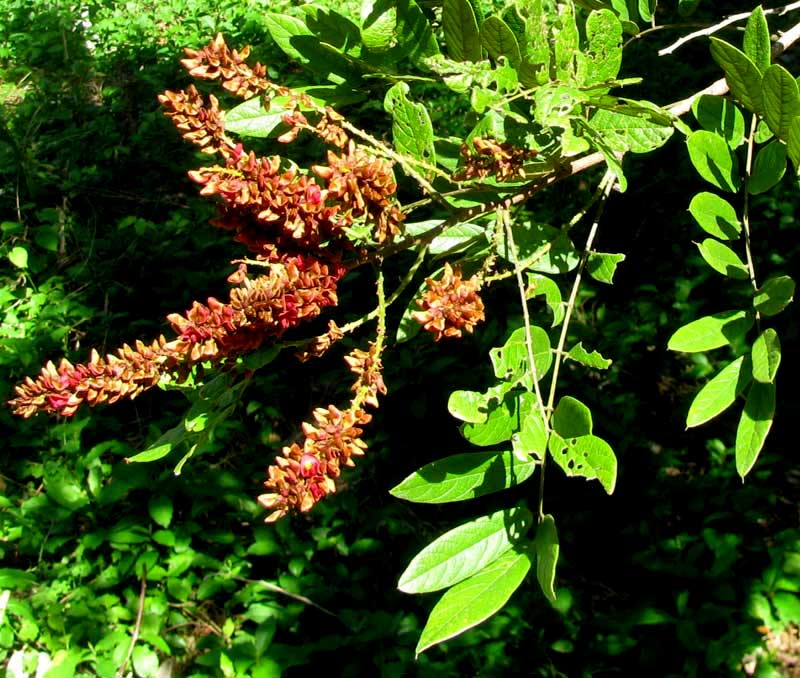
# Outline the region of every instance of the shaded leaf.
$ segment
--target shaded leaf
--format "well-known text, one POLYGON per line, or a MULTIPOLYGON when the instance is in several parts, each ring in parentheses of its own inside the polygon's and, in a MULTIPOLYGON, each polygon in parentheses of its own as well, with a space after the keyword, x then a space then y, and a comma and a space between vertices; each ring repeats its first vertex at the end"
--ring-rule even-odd
POLYGON ((431 242, 429 250, 432 254, 437 255, 452 254, 460 251, 476 241, 485 240, 486 234, 486 228, 478 224, 468 223, 460 223, 446 229, 431 242))
POLYGON ((776 315, 792 302, 795 289, 795 282, 790 276, 780 276, 771 279, 764 283, 754 296, 753 304, 756 310, 763 315, 768 316, 776 315))
POLYGON ((690 212, 700 227, 712 236, 728 240, 737 240, 741 231, 741 224, 737 218, 735 208, 724 199, 714 194, 707 192, 701 192, 694 196, 689 207, 690 212))
POLYGON ((752 194, 762 193, 772 188, 781 180, 786 170, 787 148, 785 144, 775 140, 760 149, 756 156, 747 187, 748 192, 752 194))
POLYGON ((173 505, 172 501, 168 496, 162 495, 155 495, 148 501, 148 511, 152 519, 159 525, 164 528, 169 527, 173 514, 173 505))
POLYGON ((743 478, 747 475, 754 465, 763 446, 772 424, 775 408, 775 387, 774 383, 764 384, 756 381, 752 383, 737 430, 735 448, 736 468, 739 475, 743 478))
POLYGON ((677 330, 671 337, 667 346, 671 350, 686 352, 698 352, 710 350, 728 344, 749 330, 754 321, 753 316, 743 311, 735 311, 731 310, 700 318, 685 325, 677 330))
POLYGON ((749 279, 749 272, 746 266, 739 256, 728 246, 712 238, 709 238, 697 244, 700 253, 703 258, 713 269, 722 274, 735 279, 749 279))
POLYGON ((563 396, 560 400, 553 413, 551 422, 553 430, 563 438, 572 438, 591 434, 593 425, 591 413, 588 407, 578 400, 570 396, 563 396))
MULTIPOLYGON (((535 402, 535 396, 527 392, 514 391, 506 394, 499 399, 489 402, 486 422, 478 424, 464 424, 461 428, 461 432, 465 439, 475 445, 484 446, 490 446, 510 439, 515 431, 519 430, 520 423, 535 402)), ((508 381, 503 386, 508 387, 508 381)))
POLYGON ((495 16, 489 16, 480 27, 480 35, 483 46, 493 60, 497 60, 500 56, 506 57, 513 66, 517 67, 521 60, 521 56, 518 42, 513 32, 503 20, 495 16))
POLYGON ((695 99, 692 105, 693 114, 702 128, 724 137, 731 148, 736 148, 745 142, 745 124, 744 117, 740 109, 729 99, 719 96, 703 95, 695 99))
POLYGON ((461 525, 442 535, 417 554, 400 577, 398 589, 406 593, 426 593, 449 587, 476 574, 512 548, 533 524, 533 516, 529 510, 519 507, 511 509, 504 509, 461 525))
POLYGON ((769 328, 762 332, 752 345, 752 375, 755 380, 762 383, 773 383, 779 366, 781 361, 781 348, 779 339, 776 330, 769 328))
POLYGON ((538 296, 544 295, 546 303, 553 315, 553 320, 550 327, 554 327, 561 323, 565 314, 565 305, 563 301, 560 289, 555 281, 539 273, 528 273, 527 278, 526 299, 530 299, 538 296))
POLYGON ((700 130, 691 134, 687 140, 688 151, 693 165, 700 175, 707 181, 721 189, 733 193, 739 192, 740 180, 738 161, 723 137, 711 132, 700 130))
POLYGON ((531 557, 526 551, 510 551, 496 560, 479 573, 449 589, 434 607, 423 630, 415 651, 418 654, 439 643, 454 637, 479 624, 500 610, 523 581, 532 564, 531 557))
POLYGON ((795 78, 782 66, 778 64, 772 64, 766 71, 763 77, 761 92, 763 117, 769 127, 778 138, 784 141, 788 140, 790 132, 790 125, 800 114, 800 95, 795 78))
POLYGON ((477 21, 472 7, 467 0, 444 0, 442 11, 442 24, 445 40, 450 57, 456 61, 481 61, 481 43, 477 21))
POLYGON ((732 45, 715 37, 711 37, 711 54, 713 58, 725 73, 726 80, 733 96, 738 100, 750 111, 757 114, 762 114, 761 99, 761 74, 758 68, 746 54, 732 45))
POLYGON ((418 503, 442 503, 465 500, 502 490, 527 480, 533 473, 537 463, 534 459, 522 462, 509 451, 502 452, 474 452, 458 454, 427 464, 390 490, 391 494, 397 498, 418 503))
POLYGON ((613 283, 613 278, 617 265, 626 259, 624 254, 612 254, 593 252, 589 256, 587 264, 587 270, 593 279, 609 284, 613 283))
POLYGON ((513 227, 513 236, 517 251, 513 251, 503 232, 498 240, 497 251, 499 255, 511 263, 518 261, 526 267, 536 271, 552 274, 568 272, 575 269, 581 257, 572 243, 564 232, 547 224, 535 222, 516 222, 513 227))
POLYGON ((751 374, 749 358, 742 356, 726 366, 713 378, 701 388, 695 396, 690 406, 686 421, 687 428, 698 426, 712 419, 730 407, 751 381, 751 374))
POLYGON ((759 5, 752 12, 747 22, 744 37, 744 52, 753 62, 762 74, 769 68, 771 60, 771 44, 768 26, 765 15, 761 6, 759 5))
POLYGON ((557 532, 553 516, 547 513, 537 527, 534 543, 536 555, 536 569, 537 579, 544 595, 551 602, 555 602, 556 596, 554 585, 556 568, 559 552, 559 544, 557 532))

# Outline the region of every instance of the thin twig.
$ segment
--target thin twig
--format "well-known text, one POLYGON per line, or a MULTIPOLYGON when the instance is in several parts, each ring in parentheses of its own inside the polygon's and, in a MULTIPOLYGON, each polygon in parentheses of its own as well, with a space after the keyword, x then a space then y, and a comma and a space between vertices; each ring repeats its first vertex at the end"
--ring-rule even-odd
MULTIPOLYGON (((722 30, 732 24, 746 20, 751 16, 752 12, 745 12, 729 16, 721 22, 686 35, 681 38, 671 45, 658 51, 658 56, 663 56, 668 55, 674 52, 684 44, 696 38, 704 36, 709 36, 722 30)), ((774 15, 781 16, 795 9, 800 8, 800 1, 789 4, 783 7, 763 10, 765 15, 774 15)))
POLYGON ((245 583, 257 585, 267 589, 273 592, 281 594, 310 606, 315 608, 326 614, 339 619, 338 615, 316 603, 310 599, 302 595, 293 593, 279 586, 263 580, 256 580, 240 577, 234 577, 234 579, 245 583))
POLYGON ((122 678, 125 672, 127 665, 131 659, 134 648, 139 636, 143 617, 145 598, 147 588, 146 567, 142 567, 141 583, 136 620, 127 653, 124 660, 118 669, 116 674, 117 678, 122 678))
MULTIPOLYGON (((751 176, 753 161, 753 154, 755 143, 755 135, 758 123, 758 117, 754 114, 752 118, 750 131, 747 142, 747 152, 745 170, 745 181, 743 189, 743 216, 742 220, 745 244, 745 248, 747 267, 750 279, 753 289, 757 292, 758 288, 751 248, 751 238, 749 214, 749 192, 748 187, 751 176)), ((760 314, 756 309, 756 321, 760 331, 760 314)))

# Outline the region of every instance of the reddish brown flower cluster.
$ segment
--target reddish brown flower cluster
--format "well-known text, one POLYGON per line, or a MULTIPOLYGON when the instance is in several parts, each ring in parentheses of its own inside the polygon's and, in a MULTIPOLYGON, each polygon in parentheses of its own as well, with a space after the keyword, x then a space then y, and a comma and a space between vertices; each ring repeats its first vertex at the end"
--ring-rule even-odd
POLYGON ((134 348, 126 345, 103 358, 94 350, 88 363, 75 366, 63 359, 58 367, 49 361, 36 379, 27 378, 24 383, 16 387, 17 397, 9 402, 15 413, 27 418, 40 411, 71 416, 83 402, 91 406, 104 402, 113 403, 122 398, 132 398, 157 384, 163 375, 184 375, 192 365, 206 361, 218 362, 255 350, 268 338, 280 337, 287 329, 316 316, 325 308, 337 304, 336 285, 345 268, 333 268, 307 257, 288 257, 284 262, 270 264, 269 273, 250 279, 244 266, 232 278, 240 285, 231 291, 228 305, 210 297, 206 305, 196 301, 186 315, 172 314, 168 318, 178 337, 168 343, 163 336, 148 346, 137 340, 134 348))
POLYGON ((524 163, 538 155, 537 151, 517 148, 508 143, 502 143, 495 140, 476 137, 472 141, 473 152, 466 143, 461 146, 460 151, 464 164, 454 175, 454 180, 461 181, 476 178, 484 179, 491 174, 499 182, 525 178, 524 163))
POLYGON ((422 298, 417 300, 417 304, 423 310, 414 312, 412 318, 423 325, 424 329, 433 333, 435 342, 444 337, 461 337, 463 329, 471 333, 478 322, 485 320, 483 303, 478 294, 481 284, 480 278, 474 277, 463 281, 460 270, 453 270, 447 262, 440 280, 426 279, 427 288, 422 298))
POLYGON ((235 146, 225 133, 223 117, 218 105, 218 100, 210 94, 208 107, 194 85, 190 85, 186 91, 173 92, 168 90, 158 96, 158 100, 165 108, 165 114, 172 119, 173 123, 184 138, 200 147, 202 152, 211 154, 233 150, 235 146))
POLYGON ((265 522, 273 522, 293 511, 306 512, 327 495, 336 491, 336 480, 340 475, 343 467, 354 465, 353 457, 363 455, 367 446, 361 438, 363 431, 361 427, 371 421, 371 415, 364 411, 362 405, 378 406, 377 396, 385 394, 386 389, 381 376, 380 348, 373 343, 368 351, 355 350, 344 359, 358 378, 353 387, 356 394, 347 410, 342 411, 331 405, 327 409, 319 408, 313 412, 313 423, 304 423, 302 428, 305 438, 302 444, 295 443, 282 449, 282 453, 268 469, 268 479, 264 484, 268 491, 257 498, 264 507, 271 510, 265 522))

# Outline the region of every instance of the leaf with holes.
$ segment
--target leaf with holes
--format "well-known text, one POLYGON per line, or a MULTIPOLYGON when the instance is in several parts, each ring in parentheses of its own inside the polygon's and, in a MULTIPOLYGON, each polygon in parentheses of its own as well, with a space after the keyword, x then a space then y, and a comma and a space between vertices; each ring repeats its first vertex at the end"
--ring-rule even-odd
POLYGON ((675 128, 657 123, 644 116, 623 114, 618 112, 604 109, 597 112, 591 119, 591 125, 594 131, 602 136, 609 148, 616 152, 623 153, 629 151, 636 153, 647 153, 660 147, 672 136, 675 128))
MULTIPOLYGON (((525 327, 516 329, 502 347, 490 349, 490 357, 496 378, 512 383, 522 381, 532 386, 528 379, 530 368, 527 351, 525 327)), ((537 326, 531 326, 531 340, 534 363, 537 380, 541 380, 546 374, 552 362, 552 356, 550 340, 546 331, 537 326)))
POLYGON ((555 281, 539 273, 528 273, 527 278, 526 300, 544 295, 546 303, 553 315, 552 328, 561 323, 565 314, 565 305, 563 301, 560 289, 555 281))
POLYGON ((479 424, 465 423, 461 428, 461 433, 463 437, 474 445, 483 446, 489 446, 509 440, 515 432, 519 430, 520 423, 535 404, 535 397, 532 393, 516 391, 506 393, 500 398, 489 400, 486 421, 479 424))
POLYGON ((751 353, 752 355, 752 375, 755 380, 762 383, 773 383, 775 379, 777 371, 781 361, 781 347, 777 332, 773 328, 768 328, 762 332, 753 344, 751 353))
POLYGON ((606 359, 596 350, 588 352, 583 346, 581 341, 569 350, 565 357, 580 363, 588 367, 596 369, 608 369, 612 363, 612 359, 606 359))
POLYGON ((531 455, 540 461, 545 458, 547 447, 547 433, 541 411, 539 407, 534 407, 521 421, 519 431, 512 436, 512 448, 514 452, 522 460, 531 455))
POLYGON ((737 240, 742 228, 737 216, 734 207, 724 199, 714 194, 707 192, 701 192, 693 197, 689 207, 690 212, 699 226, 709 234, 721 239, 730 240, 737 240))
POLYGON ((701 255, 708 265, 718 272, 731 278, 744 280, 749 278, 749 273, 747 267, 741 259, 731 248, 715 239, 709 238, 700 243, 696 243, 701 255))
POLYGON ((772 64, 766 71, 763 77, 761 92, 763 116, 769 127, 778 138, 784 141, 788 140, 790 132, 790 125, 800 114, 800 95, 795 78, 782 66, 778 64, 772 64))
POLYGON ((525 550, 512 550, 503 555, 474 576, 457 584, 446 592, 432 610, 414 652, 418 654, 435 645, 456 636, 486 620, 502 608, 524 579, 532 564, 531 555, 525 550))
POLYGON ((749 384, 751 379, 750 359, 745 356, 741 356, 722 369, 717 375, 702 387, 695 396, 690 406, 686 421, 687 428, 696 427, 714 418, 731 406, 749 384))
POLYGON ((512 548, 527 532, 533 524, 533 515, 524 506, 511 509, 504 509, 461 525, 442 535, 417 554, 400 577, 398 589, 408 594, 432 592, 452 586, 476 574, 512 548))
POLYGON ((436 165, 432 123, 424 104, 412 102, 406 97, 409 90, 408 85, 401 81, 389 89, 386 94, 384 104, 385 110, 393 116, 392 129, 395 148, 401 153, 405 153, 418 160, 429 165, 436 165))
POLYGON ((534 459, 521 461, 510 451, 488 451, 457 454, 431 463, 424 466, 390 490, 390 494, 398 498, 417 503, 428 503, 435 504, 467 500, 509 488, 526 480, 533 474, 537 463, 534 459))
POLYGON ((589 479, 598 479, 608 494, 612 494, 615 488, 617 469, 617 460, 611 447, 602 439, 593 435, 586 435, 565 439, 553 431, 550 436, 548 447, 551 456, 568 476, 580 476, 589 479))
POLYGON ((762 114, 761 99, 761 73, 758 68, 746 54, 729 43, 712 36, 710 49, 712 57, 723 70, 730 90, 734 97, 739 101, 750 111, 757 114, 762 114))
POLYGON ((754 294, 753 304, 756 310, 763 315, 768 316, 776 315, 792 302, 795 289, 795 282, 790 276, 780 276, 769 280, 754 294))
POLYGON ((714 133, 703 130, 692 132, 687 141, 688 149, 691 161, 698 173, 707 181, 721 189, 733 193, 738 192, 741 180, 739 173, 738 161, 736 156, 731 150, 724 138, 714 133))
POLYGON ((765 384, 756 381, 751 385, 737 431, 735 446, 736 469, 742 479, 749 473, 756 461, 763 446, 772 424, 775 408, 775 398, 776 392, 774 383, 765 384))
POLYGON ((668 345, 669 350, 688 352, 700 352, 714 349, 730 343, 747 332, 754 322, 753 316, 744 311, 737 311, 731 310, 700 318, 685 325, 677 330, 669 340, 668 345))
POLYGON ((485 422, 488 415, 488 407, 487 394, 471 391, 459 390, 451 393, 448 400, 448 410, 453 417, 462 421, 479 424, 485 422))
POLYGON ((585 23, 586 49, 577 52, 577 81, 584 86, 594 85, 615 79, 620 69, 622 57, 622 26, 616 15, 610 10, 605 8, 590 13, 585 23))
POLYGON ((538 526, 536 532, 534 543, 536 555, 536 567, 537 579, 544 595, 551 603, 555 602, 556 596, 554 584, 556 568, 559 552, 559 544, 557 532, 553 516, 547 513, 538 526))

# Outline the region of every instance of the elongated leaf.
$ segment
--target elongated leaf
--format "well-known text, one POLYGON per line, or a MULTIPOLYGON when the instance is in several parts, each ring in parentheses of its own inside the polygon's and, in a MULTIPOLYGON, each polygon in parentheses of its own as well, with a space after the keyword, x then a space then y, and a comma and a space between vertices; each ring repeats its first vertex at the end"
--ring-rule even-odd
POLYGON ((781 348, 779 339, 776 331, 772 328, 768 328, 761 333, 754 343, 752 349, 752 375, 755 380, 762 383, 773 383, 779 366, 781 361, 781 348))
POLYGON ((733 193, 738 192, 741 179, 739 173, 738 160, 722 136, 703 130, 699 130, 691 134, 687 140, 688 151, 693 165, 700 175, 707 181, 721 189, 733 193))
POLYGON ((526 298, 528 299, 544 295, 546 303, 553 315, 553 319, 551 327, 555 327, 563 320, 565 312, 565 307, 559 287, 552 279, 537 273, 527 274, 527 281, 526 298))
POLYGON ((790 125, 787 143, 787 152, 795 168, 795 174, 797 175, 800 170, 800 117, 793 119, 790 125))
POLYGON ((592 278, 604 283, 612 284, 615 271, 618 264, 625 260, 625 254, 614 254, 591 252, 587 262, 587 270, 592 278))
POLYGON ((756 156, 750 178, 747 187, 748 192, 752 194, 762 193, 772 188, 781 180, 786 170, 787 152, 787 146, 776 139, 759 150, 756 156))
POLYGON ((480 35, 483 46, 493 60, 497 60, 500 56, 506 57, 515 68, 520 64, 521 56, 518 42, 513 32, 503 20, 495 16, 489 16, 480 27, 480 35))
POLYGON ((596 350, 588 352, 583 346, 581 341, 569 350, 566 357, 582 364, 588 367, 596 369, 608 369, 612 363, 612 359, 606 359, 596 350))
POLYGON ((560 400, 553 413, 552 424, 554 431, 564 438, 572 438, 591 434, 593 425, 591 413, 588 407, 578 400, 570 396, 564 396, 560 400))
POLYGON ((559 544, 557 532, 553 516, 547 513, 537 528, 534 542, 536 554, 536 567, 537 579, 544 595, 551 602, 555 602, 556 596, 554 585, 556 568, 559 552, 559 544))
POLYGON ((674 131, 674 127, 659 124, 643 116, 623 114, 615 111, 607 110, 600 110, 591 118, 591 125, 594 131, 602 135, 610 149, 617 152, 647 153, 660 147, 671 137, 674 131))
MULTIPOLYGON (((527 352, 525 327, 516 329, 502 347, 490 349, 490 358, 497 378, 514 383, 524 379, 528 374, 530 369, 527 352)), ((531 326, 532 348, 537 377, 539 381, 546 375, 552 362, 552 356, 550 340, 546 331, 537 326, 531 326)))
POLYGON ((762 114, 761 99, 761 74, 758 68, 746 54, 732 45, 715 37, 711 37, 711 53, 713 58, 723 70, 731 92, 749 111, 758 114, 762 114))
POLYGON ((397 36, 400 43, 400 51, 407 56, 417 67, 426 59, 440 54, 439 46, 427 17, 414 0, 399 0, 396 2, 397 8, 397 36))
POLYGON ((784 141, 788 141, 792 121, 800 115, 800 95, 795 78, 782 66, 778 64, 773 64, 768 68, 763 77, 761 91, 763 116, 769 127, 778 138, 784 141))
POLYGON ((598 479, 608 494, 612 494, 615 488, 617 471, 617 460, 612 448, 602 439, 593 435, 586 435, 571 438, 566 440, 554 432, 550 437, 548 445, 551 456, 568 476, 580 476, 589 479, 598 479))
MULTIPOLYGON (((504 395, 501 400, 490 401, 488 405, 487 417, 485 422, 478 424, 466 423, 461 428, 461 432, 465 439, 474 445, 483 446, 492 446, 505 441, 510 440, 515 431, 519 430, 520 422, 535 404, 535 397, 532 393, 526 392, 513 391, 504 395)), ((509 387, 511 382, 503 382, 503 387, 509 387)))
POLYGON ((751 381, 750 361, 744 356, 742 356, 725 367, 696 394, 690 406, 686 421, 687 428, 698 426, 714 418, 731 406, 751 381))
POLYGON ((749 18, 746 26, 744 38, 744 52, 753 62, 762 74, 769 68, 771 60, 771 45, 769 31, 767 21, 765 15, 760 5, 754 9, 749 18))
POLYGON ((309 36, 313 35, 304 22, 292 16, 274 13, 268 13, 263 16, 264 25, 277 45, 290 59, 302 63, 308 63, 309 59, 291 42, 295 36, 309 36))
POLYGON ((367 49, 374 52, 384 52, 389 50, 395 41, 397 33, 397 9, 394 4, 381 0, 365 0, 361 5, 361 27, 360 31, 362 40, 367 49))
POLYGON ((193 436, 187 431, 183 422, 182 422, 166 432, 147 449, 125 460, 129 463, 138 462, 144 463, 156 461, 167 456, 176 447, 193 436))
POLYGON ((720 135, 725 138, 730 148, 736 148, 744 142, 745 136, 745 124, 744 117, 740 109, 729 99, 719 96, 703 95, 695 99, 692 105, 693 114, 703 129, 720 135))
POLYGON ((512 436, 512 449, 519 458, 524 460, 529 456, 533 456, 539 461, 543 460, 546 455, 548 438, 541 412, 538 407, 534 407, 522 420, 519 431, 512 436))
POLYGON ((668 349, 685 352, 698 352, 711 350, 726 345, 746 332, 753 325, 754 317, 744 311, 735 311, 731 310, 700 318, 680 328, 673 334, 668 343, 668 349))
POLYGON ((618 18, 611 10, 604 8, 590 13, 586 21, 585 28, 587 47, 576 54, 577 62, 577 81, 585 86, 601 83, 612 80, 617 77, 621 65, 622 53, 622 26, 618 18))
POLYGON ((754 297, 754 306, 759 313, 766 316, 776 315, 792 302, 795 289, 795 282, 790 276, 780 276, 769 280, 758 290, 754 297))
POLYGON ((432 241, 429 250, 432 254, 437 255, 452 254, 461 251, 471 244, 485 239, 486 235, 486 228, 478 224, 468 223, 459 223, 445 230, 432 241))
POLYGON ((444 0, 442 12, 442 23, 444 35, 449 55, 455 61, 481 61, 481 41, 477 21, 472 7, 467 0, 444 0))
POLYGON ((436 160, 435 154, 432 123, 424 104, 410 101, 407 97, 409 86, 403 82, 399 82, 388 90, 384 102, 385 109, 393 115, 392 129, 395 148, 401 153, 407 154, 416 159, 430 165, 435 165, 436 160))
POLYGON ((735 279, 749 279, 749 274, 748 269, 742 260, 731 248, 715 239, 709 238, 697 244, 700 253, 703 258, 713 269, 722 274, 735 279))
POLYGON ((509 551, 479 573, 448 590, 434 607, 423 630, 415 651, 418 654, 435 645, 456 636, 488 619, 505 605, 513 593, 522 583, 532 564, 531 556, 525 551, 509 551))
POLYGON ((772 424, 775 408, 775 385, 753 382, 750 388, 737 431, 735 447, 736 468, 739 475, 743 478, 749 473, 756 461, 763 446, 772 424))
POLYGON ((442 535, 417 554, 400 577, 398 589, 406 593, 426 593, 449 587, 478 573, 514 546, 533 524, 533 517, 529 509, 519 508, 501 510, 459 526, 442 535))
POLYGON ((701 192, 694 196, 689 207, 690 212, 700 227, 708 233, 721 239, 732 240, 738 239, 742 226, 737 218, 735 208, 724 199, 714 194, 707 192, 701 192))
POLYGON ((579 52, 579 34, 575 14, 575 7, 573 3, 565 3, 557 5, 557 13, 551 34, 553 49, 553 57, 557 80, 561 82, 571 82, 575 80, 576 66, 576 56, 579 52))
POLYGON ((502 490, 527 480, 535 472, 536 460, 520 461, 509 451, 504 452, 473 452, 454 455, 428 464, 409 476, 389 492, 395 497, 418 503, 442 503, 465 500, 502 490))

